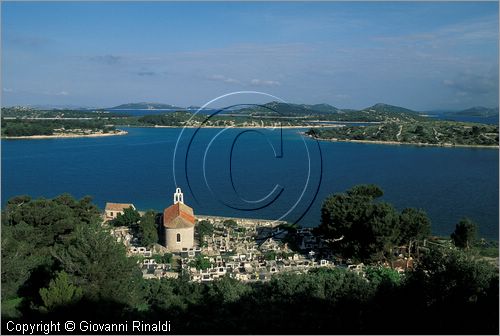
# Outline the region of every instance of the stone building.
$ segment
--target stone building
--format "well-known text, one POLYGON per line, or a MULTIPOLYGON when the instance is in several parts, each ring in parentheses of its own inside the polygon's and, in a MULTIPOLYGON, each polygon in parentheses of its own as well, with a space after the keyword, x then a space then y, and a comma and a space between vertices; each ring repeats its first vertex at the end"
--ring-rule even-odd
POLYGON ((129 208, 130 207, 135 210, 136 210, 135 206, 133 204, 123 203, 113 203, 107 202, 105 208, 105 220, 110 220, 115 219, 118 215, 119 214, 123 214, 125 209, 129 208))
POLYGON ((174 196, 173 205, 164 209, 163 215, 164 237, 165 246, 172 252, 179 252, 184 248, 189 249, 194 247, 194 236, 195 216, 192 208, 184 204, 183 195, 180 188, 177 188, 174 196))

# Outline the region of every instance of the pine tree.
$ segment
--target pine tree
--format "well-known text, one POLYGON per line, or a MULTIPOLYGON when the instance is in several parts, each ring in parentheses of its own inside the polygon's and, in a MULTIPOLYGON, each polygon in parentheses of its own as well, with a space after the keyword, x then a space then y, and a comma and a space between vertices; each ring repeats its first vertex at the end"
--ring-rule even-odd
POLYGON ((58 273, 55 279, 51 280, 48 288, 41 288, 39 292, 42 299, 46 308, 50 310, 59 306, 63 306, 77 301, 81 298, 83 293, 82 289, 72 284, 67 273, 63 271, 58 273))

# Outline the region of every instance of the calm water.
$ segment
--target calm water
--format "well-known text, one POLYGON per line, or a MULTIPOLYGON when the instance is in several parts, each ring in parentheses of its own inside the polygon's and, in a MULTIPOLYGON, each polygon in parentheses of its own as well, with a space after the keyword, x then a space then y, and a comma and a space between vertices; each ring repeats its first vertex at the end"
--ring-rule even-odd
POLYGON ((329 194, 342 191, 358 183, 376 183, 385 190, 384 199, 392 203, 399 209, 406 207, 424 208, 432 218, 434 234, 448 235, 460 219, 466 216, 479 223, 481 236, 492 239, 498 238, 498 150, 487 149, 423 147, 321 142, 303 138, 296 129, 283 130, 283 136, 276 130, 230 130, 220 133, 222 129, 185 130, 176 153, 175 170, 173 166, 173 155, 180 129, 160 128, 128 128, 129 135, 101 138, 2 141, 2 205, 12 196, 22 194, 49 197, 68 192, 78 197, 91 195, 98 206, 104 207, 105 202, 132 202, 139 208, 160 210, 171 204, 175 185, 174 178, 185 193, 185 202, 193 207, 196 213, 206 214, 277 219, 283 215, 286 220, 297 221, 304 226, 314 226, 319 222, 321 201, 329 194))

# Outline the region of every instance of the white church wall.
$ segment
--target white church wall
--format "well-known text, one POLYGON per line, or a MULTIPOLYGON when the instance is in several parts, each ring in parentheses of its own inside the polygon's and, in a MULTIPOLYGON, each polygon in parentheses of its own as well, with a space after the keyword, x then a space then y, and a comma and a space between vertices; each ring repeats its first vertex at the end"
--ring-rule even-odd
POLYGON ((165 228, 165 238, 166 246, 170 251, 177 252, 181 251, 184 247, 188 249, 194 247, 194 227, 189 228, 175 229, 171 229, 165 228), (178 233, 180 236, 180 243, 177 238, 178 233))

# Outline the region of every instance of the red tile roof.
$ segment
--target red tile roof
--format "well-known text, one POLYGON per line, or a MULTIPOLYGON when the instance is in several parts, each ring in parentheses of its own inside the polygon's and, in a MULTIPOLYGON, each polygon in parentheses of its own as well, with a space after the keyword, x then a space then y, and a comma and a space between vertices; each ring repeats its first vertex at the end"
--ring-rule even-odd
POLYGON ((105 210, 108 211, 122 211, 127 208, 132 207, 134 210, 135 208, 136 207, 132 204, 120 203, 109 203, 109 201, 106 205, 105 210))
POLYGON ((186 205, 182 203, 176 203, 165 209, 163 213, 163 225, 167 228, 187 228, 195 226, 195 219, 193 209, 186 205))

